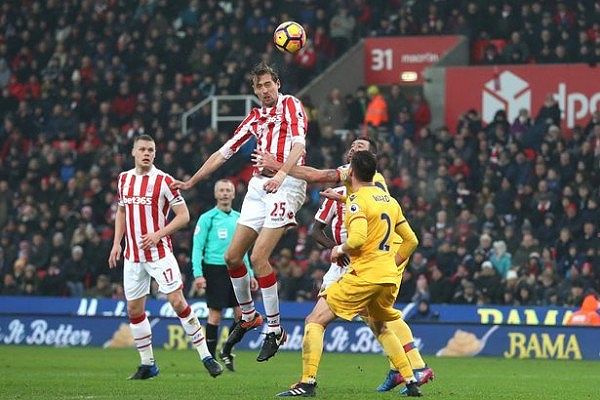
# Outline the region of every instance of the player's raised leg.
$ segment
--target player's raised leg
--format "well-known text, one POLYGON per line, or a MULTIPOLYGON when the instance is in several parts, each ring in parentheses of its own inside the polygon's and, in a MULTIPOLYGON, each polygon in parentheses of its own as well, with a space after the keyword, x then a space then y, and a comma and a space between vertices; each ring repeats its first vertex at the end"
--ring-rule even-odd
POLYGON ((262 295, 267 321, 267 333, 260 352, 257 358, 259 362, 266 361, 270 358, 275 355, 281 345, 284 344, 287 338, 287 334, 280 324, 280 317, 277 279, 274 271, 269 261, 269 257, 285 231, 285 227, 277 228, 263 228, 258 236, 251 256, 251 260, 262 295))
POLYGON ((222 356, 229 357, 233 346, 241 341, 246 332, 261 326, 263 321, 261 315, 257 313, 252 298, 250 285, 251 279, 243 260, 243 256, 247 253, 259 234, 255 230, 247 226, 238 223, 232 241, 225 254, 225 260, 236 298, 241 310, 241 318, 233 327, 227 340, 222 349, 222 356))

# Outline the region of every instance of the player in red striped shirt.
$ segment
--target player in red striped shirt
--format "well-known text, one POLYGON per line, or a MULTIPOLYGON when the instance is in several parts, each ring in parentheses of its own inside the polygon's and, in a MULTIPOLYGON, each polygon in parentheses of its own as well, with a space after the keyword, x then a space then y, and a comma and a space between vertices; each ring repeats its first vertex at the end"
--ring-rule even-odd
POLYGON ((286 340, 287 336, 280 324, 279 305, 276 276, 269 262, 270 255, 287 228, 296 224, 295 216, 304 202, 306 194, 306 181, 287 175, 291 168, 304 163, 305 141, 307 118, 301 102, 295 97, 279 93, 280 81, 274 70, 262 62, 252 72, 253 91, 262 103, 262 108, 254 108, 237 128, 232 138, 210 157, 187 182, 174 182, 173 188, 188 189, 211 174, 222 165, 252 137, 256 138, 258 150, 270 154, 282 164, 277 172, 266 169, 256 169, 249 183, 233 238, 225 255, 225 259, 237 299, 242 311, 242 320, 234 327, 224 347, 224 351, 240 341, 246 332, 262 325, 262 316, 255 310, 250 290, 250 279, 242 258, 254 243, 251 262, 261 290, 267 321, 266 337, 256 361, 265 361, 272 357, 286 340))
POLYGON ((153 357, 151 326, 145 312, 145 298, 150 292, 151 277, 155 279, 159 287, 159 291, 167 295, 168 300, 180 319, 182 325, 210 375, 215 377, 223 373, 223 368, 210 354, 198 319, 184 297, 182 290, 183 285, 179 267, 172 251, 170 235, 187 224, 190 218, 187 206, 179 191, 169 187, 173 180, 171 176, 156 168, 153 164, 155 157, 155 142, 149 135, 142 135, 135 138, 132 153, 135 163, 134 169, 123 172, 119 175, 117 186, 118 207, 115 222, 115 235, 108 262, 110 268, 115 268, 122 252, 121 243, 124 235, 126 245, 124 253, 124 286, 131 331, 142 362, 130 379, 148 379, 158 375, 159 371, 153 357), (169 222, 167 218, 171 209, 176 216, 169 222))

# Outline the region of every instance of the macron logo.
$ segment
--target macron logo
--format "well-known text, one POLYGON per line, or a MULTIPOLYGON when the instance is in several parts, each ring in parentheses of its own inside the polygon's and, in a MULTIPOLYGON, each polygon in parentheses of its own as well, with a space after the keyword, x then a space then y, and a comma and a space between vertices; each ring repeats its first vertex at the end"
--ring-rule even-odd
POLYGON ((509 71, 504 71, 495 78, 485 83, 482 94, 482 118, 484 122, 488 123, 492 122, 495 114, 499 110, 504 110, 507 114, 508 122, 511 124, 518 115, 520 109, 526 109, 531 115, 531 89, 528 82, 513 73, 509 71))

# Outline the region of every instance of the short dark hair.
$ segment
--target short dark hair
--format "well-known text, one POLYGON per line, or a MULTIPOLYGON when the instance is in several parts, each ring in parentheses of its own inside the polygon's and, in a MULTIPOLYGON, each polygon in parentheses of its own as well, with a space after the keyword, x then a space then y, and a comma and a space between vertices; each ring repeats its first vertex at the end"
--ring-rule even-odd
POLYGON ((141 134, 134 137, 134 144, 141 140, 154 142, 154 139, 149 135, 145 134, 141 134))
POLYGON ((376 157, 378 154, 378 146, 376 141, 370 137, 366 136, 362 137, 356 137, 358 138, 354 139, 355 141, 359 140, 366 141, 369 143, 369 151, 375 155, 376 157))
POLYGON ((369 143, 369 148, 370 152, 377 157, 378 153, 378 146, 376 140, 370 137, 365 138, 369 143))
POLYGON ((352 157, 351 164, 352 172, 359 181, 364 182, 372 182, 374 176, 376 172, 377 162, 375 155, 370 151, 359 151, 354 153, 352 157))
POLYGON ((274 82, 277 83, 279 80, 279 76, 277 72, 270 66, 265 62, 261 62, 255 66, 251 72, 251 79, 254 84, 254 80, 258 78, 258 77, 266 74, 270 74, 274 82))

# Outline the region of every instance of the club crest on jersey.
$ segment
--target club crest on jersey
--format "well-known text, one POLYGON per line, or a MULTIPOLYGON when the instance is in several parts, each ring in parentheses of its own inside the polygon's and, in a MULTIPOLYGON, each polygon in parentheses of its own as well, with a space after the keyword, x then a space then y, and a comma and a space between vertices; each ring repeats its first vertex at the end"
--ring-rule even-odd
POLYGON ((360 209, 358 205, 354 203, 352 203, 349 208, 349 210, 351 213, 355 213, 359 211, 360 209))

